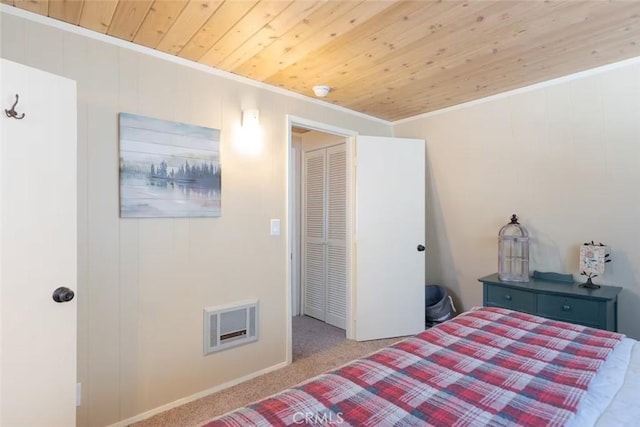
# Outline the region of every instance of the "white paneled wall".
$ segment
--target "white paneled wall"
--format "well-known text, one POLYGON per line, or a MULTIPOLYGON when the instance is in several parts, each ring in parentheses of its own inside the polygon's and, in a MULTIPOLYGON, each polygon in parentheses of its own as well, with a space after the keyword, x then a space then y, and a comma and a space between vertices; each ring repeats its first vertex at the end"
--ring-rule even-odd
POLYGON ((396 125, 394 131, 396 136, 425 138, 427 142, 427 277, 430 282, 445 285, 468 308, 482 303, 482 287, 476 279, 497 270, 497 232, 513 212, 517 213, 532 235, 530 268, 538 270, 572 273, 577 280, 583 279, 578 270, 578 246, 586 241, 602 242, 610 246, 613 261, 595 282, 623 286, 619 304, 619 330, 635 338, 640 338, 640 252, 638 224, 640 216, 640 193, 637 189, 640 179, 640 65, 627 65, 616 69, 562 81, 521 93, 447 111, 396 125))
POLYGON ((389 125, 215 75, 2 12, 0 16, 0 52, 2 57, 76 80, 78 85, 78 199, 79 205, 78 376, 83 385, 82 405, 78 410, 78 426, 105 426, 285 362, 286 358, 286 294, 286 234, 276 237, 268 235, 270 218, 286 219, 287 170, 286 155, 288 147, 286 113, 369 134, 390 135, 389 125), (221 129, 222 213, 221 218, 119 219, 118 112, 127 112, 221 129), (260 300, 260 341, 207 356, 202 355, 202 308, 249 299, 260 300), (251 156, 235 151, 242 108, 259 108, 264 147, 261 153, 251 156))

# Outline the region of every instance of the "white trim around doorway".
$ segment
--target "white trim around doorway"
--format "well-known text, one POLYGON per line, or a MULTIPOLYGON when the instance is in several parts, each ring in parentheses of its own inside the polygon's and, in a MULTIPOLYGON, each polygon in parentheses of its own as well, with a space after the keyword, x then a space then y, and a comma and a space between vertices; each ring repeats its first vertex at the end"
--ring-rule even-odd
POLYGON ((292 144, 292 127, 298 127, 339 136, 345 137, 347 154, 347 253, 348 264, 347 283, 347 302, 346 339, 352 339, 355 331, 354 318, 352 314, 354 300, 353 295, 354 272, 352 268, 355 253, 353 245, 354 241, 354 230, 355 207, 353 203, 354 197, 354 180, 355 138, 359 134, 355 131, 338 127, 292 115, 287 115, 286 120, 288 145, 287 152, 287 164, 286 183, 287 187, 286 232, 286 311, 287 325, 286 338, 287 342, 286 355, 287 364, 292 363, 292 327, 291 323, 293 290, 292 275, 292 260, 296 234, 294 227, 293 215, 296 211, 294 206, 295 198, 295 184, 294 163, 292 144))

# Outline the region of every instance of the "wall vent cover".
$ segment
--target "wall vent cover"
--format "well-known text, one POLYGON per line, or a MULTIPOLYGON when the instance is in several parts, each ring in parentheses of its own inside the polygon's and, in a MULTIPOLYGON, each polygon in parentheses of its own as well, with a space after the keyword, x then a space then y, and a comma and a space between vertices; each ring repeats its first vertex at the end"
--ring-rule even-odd
POLYGON ((204 308, 204 355, 256 341, 258 337, 258 300, 253 300, 222 306, 204 308))

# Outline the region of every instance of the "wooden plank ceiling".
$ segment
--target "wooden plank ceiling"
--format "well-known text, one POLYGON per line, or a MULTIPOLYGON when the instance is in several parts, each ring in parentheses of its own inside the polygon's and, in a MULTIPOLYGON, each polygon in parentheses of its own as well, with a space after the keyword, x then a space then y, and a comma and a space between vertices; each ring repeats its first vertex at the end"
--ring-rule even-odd
POLYGON ((624 59, 640 55, 640 1, 567 1, 406 1, 372 0, 367 1, 267 0, 259 1, 213 0, 1 0, 8 4, 276 86, 311 96, 313 85, 329 85, 332 89, 325 101, 390 121, 409 117, 624 59))

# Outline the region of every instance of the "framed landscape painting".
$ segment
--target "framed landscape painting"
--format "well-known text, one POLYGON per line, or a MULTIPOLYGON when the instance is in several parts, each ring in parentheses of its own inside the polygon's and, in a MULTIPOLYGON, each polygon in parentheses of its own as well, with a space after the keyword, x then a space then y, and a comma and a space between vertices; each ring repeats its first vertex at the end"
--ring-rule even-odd
POLYGON ((119 113, 120 146, 120 216, 124 218, 129 217, 216 217, 221 215, 221 171, 219 150, 220 138, 220 131, 216 129, 174 122, 125 113, 119 113))

